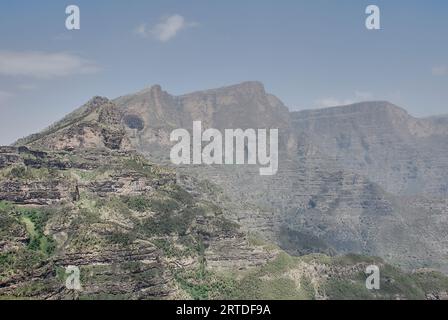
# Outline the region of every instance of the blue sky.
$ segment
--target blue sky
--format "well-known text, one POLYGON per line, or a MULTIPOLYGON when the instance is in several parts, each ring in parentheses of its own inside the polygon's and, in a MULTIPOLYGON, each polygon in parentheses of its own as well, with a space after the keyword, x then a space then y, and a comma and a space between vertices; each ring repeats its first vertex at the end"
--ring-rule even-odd
POLYGON ((403 107, 416 117, 448 113, 448 0, 368 0, 276 0, 216 1, 210 0, 166 1, 121 0, 57 1, 1 0, 0 8, 0 144, 9 144, 18 138, 42 129, 96 95, 113 98, 157 83, 174 95, 251 80, 263 81, 267 90, 280 98, 291 109, 296 110, 321 107, 364 100, 388 100, 403 107), (371 3, 381 8, 381 31, 368 31, 365 27, 365 9, 371 3), (65 28, 65 7, 71 4, 79 5, 81 12, 81 30, 69 31, 65 28))

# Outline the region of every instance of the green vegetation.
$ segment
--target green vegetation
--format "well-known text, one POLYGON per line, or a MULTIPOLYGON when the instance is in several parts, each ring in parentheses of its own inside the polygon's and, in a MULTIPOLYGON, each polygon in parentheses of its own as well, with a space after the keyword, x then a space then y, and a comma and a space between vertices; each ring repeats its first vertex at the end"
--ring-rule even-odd
POLYGON ((50 255, 55 251, 56 245, 53 239, 45 235, 44 234, 44 228, 49 216, 48 211, 44 211, 35 209, 25 209, 18 209, 21 214, 21 220, 25 225, 28 233, 30 237, 30 241, 28 247, 31 250, 35 251, 39 251, 45 255, 50 255))
POLYGON ((365 300, 374 299, 374 294, 370 291, 366 289, 364 282, 360 281, 351 281, 348 279, 333 279, 328 281, 325 285, 325 292, 327 296, 334 300, 365 300))
POLYGON ((153 217, 146 219, 142 225, 141 228, 144 234, 151 235, 166 235, 177 234, 182 236, 186 234, 192 223, 192 221, 196 213, 192 210, 187 208, 177 213, 162 212, 153 217))
POLYGON ((224 276, 208 271, 204 273, 203 270, 192 270, 194 271, 178 272, 174 277, 182 289, 186 291, 192 299, 196 300, 219 299, 230 299, 235 296, 235 292, 238 286, 238 281, 230 276, 224 276))
POLYGON ((195 300, 210 299, 224 299, 228 300, 245 299, 308 299, 312 298, 309 280, 305 279, 300 287, 289 277, 284 273, 294 266, 296 259, 286 254, 280 254, 278 257, 264 266, 244 272, 229 272, 225 273, 219 272, 214 272, 202 269, 202 263, 196 270, 187 272, 180 272, 176 274, 176 279, 180 286, 195 300))
POLYGON ((10 203, 2 201, 0 203, 0 234, 1 240, 5 240, 14 241, 15 238, 23 238, 25 234, 28 234, 29 240, 27 245, 18 244, 16 249, 0 253, 0 279, 9 277, 17 273, 25 272, 32 272, 44 264, 46 258, 54 252, 55 244, 53 240, 43 234, 43 230, 45 222, 48 217, 46 212, 34 209, 18 208, 10 203))
POLYGON ((380 290, 368 290, 365 286, 366 275, 363 267, 375 261, 379 263, 377 258, 365 257, 358 255, 351 255, 332 258, 324 255, 314 255, 298 257, 292 257, 285 253, 279 253, 276 258, 262 266, 245 271, 221 272, 216 272, 199 267, 192 271, 181 271, 176 274, 176 279, 182 289, 193 299, 199 300, 204 299, 249 299, 262 300, 266 299, 285 300, 315 299, 318 292, 320 296, 335 300, 408 299, 425 299, 427 294, 433 292, 446 292, 448 288, 448 278, 441 273, 430 271, 409 274, 389 265, 381 263, 381 279, 380 290), (311 274, 299 272, 301 263, 310 263, 336 267, 335 272, 345 267, 352 271, 343 273, 326 278, 319 278, 317 284, 310 279, 311 274), (359 263, 359 271, 353 269, 359 263))
POLYGON ((418 272, 411 275, 413 279, 416 283, 423 291, 428 292, 435 292, 439 291, 442 292, 447 290, 448 286, 448 277, 440 272, 434 271, 426 271, 424 272, 418 272))
POLYGON ((23 165, 24 164, 20 164, 9 167, 11 168, 4 169, 0 171, 0 177, 3 177, 7 179, 16 180, 33 180, 35 181, 40 180, 40 181, 48 179, 53 179, 61 177, 65 174, 53 169, 43 168, 45 167, 39 168, 35 168, 23 165))
POLYGON ((128 170, 137 172, 147 177, 148 178, 153 178, 157 177, 157 171, 156 167, 150 164, 142 158, 138 156, 133 156, 131 157, 125 157, 121 162, 120 167, 128 170))
POLYGON ((128 246, 132 244, 136 239, 136 235, 134 233, 130 232, 124 232, 117 230, 116 230, 111 233, 109 233, 106 237, 108 241, 114 244, 118 244, 124 246, 128 246))
POLYGON ((412 274, 406 273, 395 267, 384 263, 381 259, 356 255, 347 255, 349 256, 336 257, 332 263, 334 265, 347 266, 351 266, 357 263, 362 263, 365 265, 374 264, 382 266, 380 269, 381 273, 380 290, 367 290, 365 286, 366 275, 363 270, 348 277, 347 276, 341 279, 330 279, 325 284, 325 293, 332 299, 342 300, 343 299, 401 299, 420 300, 426 298, 426 294, 431 292, 431 290, 438 290, 442 292, 448 290, 448 278, 437 272, 429 272, 412 274))
POLYGON ((144 212, 151 209, 151 204, 150 199, 147 198, 142 196, 136 196, 134 197, 128 197, 125 201, 125 202, 131 210, 134 210, 140 212, 144 212))
POLYGON ((260 267, 248 272, 242 279, 236 292, 236 298, 241 299, 279 299, 292 300, 312 299, 313 296, 309 287, 308 279, 302 280, 304 285, 298 285, 287 273, 296 267, 299 260, 284 253, 280 253, 275 259, 260 267))

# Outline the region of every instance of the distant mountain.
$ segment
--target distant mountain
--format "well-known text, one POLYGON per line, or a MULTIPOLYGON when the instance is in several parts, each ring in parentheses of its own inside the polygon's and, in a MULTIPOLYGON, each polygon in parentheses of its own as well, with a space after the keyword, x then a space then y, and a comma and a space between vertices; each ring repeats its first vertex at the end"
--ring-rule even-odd
POLYGON ((448 193, 448 128, 445 118, 415 119, 404 110, 387 102, 367 102, 346 106, 326 109, 295 112, 291 113, 294 127, 298 133, 306 133, 310 138, 310 142, 317 146, 321 151, 345 169, 365 175, 391 193, 401 195, 426 195, 432 197, 446 197, 448 193))

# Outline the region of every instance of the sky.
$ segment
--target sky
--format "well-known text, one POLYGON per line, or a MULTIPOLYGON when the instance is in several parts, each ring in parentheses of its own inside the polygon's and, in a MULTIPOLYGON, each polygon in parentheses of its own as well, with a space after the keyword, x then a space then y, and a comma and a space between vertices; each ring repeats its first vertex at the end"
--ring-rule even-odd
POLYGON ((1 0, 0 5, 0 144, 5 145, 44 128, 97 95, 113 98, 157 84, 170 93, 176 95, 254 80, 263 82, 267 91, 277 96, 292 110, 318 108, 369 100, 387 100, 404 108, 412 115, 420 117, 448 113, 448 0, 227 0, 162 0, 85 0, 57 1, 1 0), (373 4, 381 9, 381 30, 369 30, 365 27, 366 7, 373 4), (69 4, 80 7, 80 30, 66 30, 66 8, 69 4))

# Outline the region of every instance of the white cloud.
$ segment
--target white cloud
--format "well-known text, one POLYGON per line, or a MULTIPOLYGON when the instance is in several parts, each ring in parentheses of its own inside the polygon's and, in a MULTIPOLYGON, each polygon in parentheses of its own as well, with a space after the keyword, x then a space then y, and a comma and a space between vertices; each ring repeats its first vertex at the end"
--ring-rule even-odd
POLYGON ((26 52, 0 51, 0 75, 9 76, 18 76, 47 79, 50 78, 61 77, 78 74, 88 74, 97 72, 99 69, 95 64, 76 55, 66 53, 26 52))
POLYGON ((353 96, 354 97, 343 99, 341 99, 333 97, 327 97, 319 99, 315 101, 316 107, 331 107, 338 106, 347 105, 359 102, 371 100, 374 98, 373 94, 369 92, 366 92, 356 91, 353 96))
POLYGON ((181 31, 188 28, 194 27, 199 24, 195 22, 187 22, 185 18, 180 15, 176 14, 166 17, 162 18, 160 22, 156 25, 149 29, 146 24, 141 24, 135 29, 135 33, 140 36, 145 37, 153 37, 162 42, 166 42, 172 39, 181 31))
POLYGON ((444 65, 440 65, 442 66, 436 66, 432 68, 432 75, 437 76, 444 76, 448 75, 448 66, 444 65))

